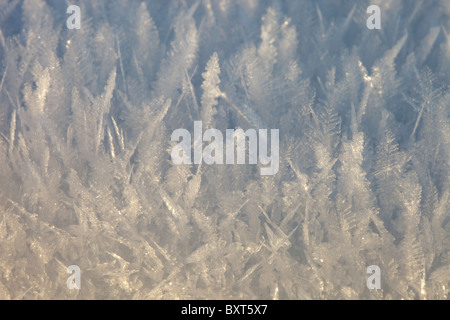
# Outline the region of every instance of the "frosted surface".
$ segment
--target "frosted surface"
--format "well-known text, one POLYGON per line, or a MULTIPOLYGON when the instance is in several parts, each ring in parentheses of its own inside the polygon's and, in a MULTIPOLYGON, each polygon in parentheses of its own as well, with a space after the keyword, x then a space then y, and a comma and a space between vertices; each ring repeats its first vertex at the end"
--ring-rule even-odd
POLYGON ((67 29, 67 2, 56 0, 0 0, 0 299, 449 299, 450 269, 449 167, 450 163, 450 19, 450 0, 418 1, 383 0, 363 1, 310 0, 88 1, 75 1, 81 10, 80 29, 67 29), (275 175, 260 175, 261 164, 173 164, 171 134, 178 128, 194 131, 194 121, 202 121, 204 129, 279 129, 279 170, 275 175), (66 269, 73 264, 80 267, 82 288, 68 290, 66 269), (368 5, 377 4, 381 10, 381 29, 367 29, 368 5), (381 272, 380 289, 369 289, 367 267, 376 265, 381 272))

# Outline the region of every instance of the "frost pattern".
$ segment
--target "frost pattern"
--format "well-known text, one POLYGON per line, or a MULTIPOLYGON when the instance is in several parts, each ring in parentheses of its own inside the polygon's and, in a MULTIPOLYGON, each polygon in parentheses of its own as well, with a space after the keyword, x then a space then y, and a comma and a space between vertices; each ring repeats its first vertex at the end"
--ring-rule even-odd
POLYGON ((450 161, 450 37, 449 1, 379 1, 383 15, 381 31, 366 29, 368 2, 288 0, 261 2, 234 0, 162 1, 78 1, 82 13, 81 30, 66 30, 65 1, 0 0, 0 299, 449 299, 450 275, 449 171, 450 161), (266 128, 280 129, 280 170, 275 176, 260 176, 256 165, 173 165, 170 161, 170 135, 176 128, 192 129, 195 120, 203 120, 205 129, 266 128), (82 290, 66 289, 66 269, 70 264, 81 267, 82 290), (372 264, 381 267, 381 290, 368 290, 366 268, 372 264))

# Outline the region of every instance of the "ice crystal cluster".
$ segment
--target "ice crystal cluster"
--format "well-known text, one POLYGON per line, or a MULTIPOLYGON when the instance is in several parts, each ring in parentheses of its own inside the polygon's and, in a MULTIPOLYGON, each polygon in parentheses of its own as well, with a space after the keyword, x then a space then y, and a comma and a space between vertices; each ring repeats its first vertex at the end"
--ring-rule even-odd
POLYGON ((279 0, 117 1, 0 0, 0 299, 449 299, 450 275, 449 161, 450 157, 450 2, 446 0, 406 1, 398 0, 279 0), (211 165, 204 164, 174 165, 170 158, 172 132, 178 128, 192 130, 194 121, 202 120, 204 128, 230 129, 263 127, 280 131, 279 171, 275 175, 261 176, 261 164, 211 165), (381 29, 367 29, 367 8, 374 3, 381 8, 381 29), (81 289, 68 290, 66 269, 73 264, 81 269, 81 289), (78 5, 81 10, 80 30, 66 27, 68 5, 78 5), (367 267, 374 265, 381 269, 381 289, 369 289, 367 267))

